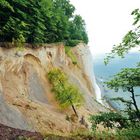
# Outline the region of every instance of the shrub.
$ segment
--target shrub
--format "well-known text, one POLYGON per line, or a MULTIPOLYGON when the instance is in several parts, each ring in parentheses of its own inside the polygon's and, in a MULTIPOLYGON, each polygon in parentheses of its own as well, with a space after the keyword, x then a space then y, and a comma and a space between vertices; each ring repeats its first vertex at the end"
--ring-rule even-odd
POLYGON ((77 59, 74 53, 72 52, 71 47, 67 46, 65 46, 65 52, 68 56, 69 57, 71 58, 73 64, 76 65, 77 63, 77 59))
POLYGON ((79 106, 81 105, 83 101, 83 97, 78 88, 74 85, 68 82, 68 78, 66 74, 61 70, 57 68, 52 69, 48 74, 48 77, 53 87, 52 89, 55 94, 56 99, 59 103, 62 108, 66 108, 70 106, 71 106, 76 116, 78 117, 77 110, 76 112, 75 106, 79 106))
POLYGON ((73 47, 77 45, 82 41, 78 40, 67 40, 65 43, 66 46, 70 46, 73 47))
POLYGON ((20 33, 19 38, 15 39, 13 37, 12 42, 12 44, 18 49, 16 50, 22 51, 24 48, 25 39, 23 35, 21 34, 20 33))
POLYGON ((92 115, 90 118, 90 120, 92 124, 92 129, 94 130, 96 129, 98 124, 102 124, 105 128, 120 128, 118 129, 126 128, 128 126, 128 122, 127 118, 118 113, 110 112, 104 112, 106 113, 102 113, 98 115, 94 116, 92 115))
POLYGON ((115 136, 118 140, 136 140, 140 139, 140 128, 132 128, 134 129, 128 128, 130 129, 118 130, 115 136))

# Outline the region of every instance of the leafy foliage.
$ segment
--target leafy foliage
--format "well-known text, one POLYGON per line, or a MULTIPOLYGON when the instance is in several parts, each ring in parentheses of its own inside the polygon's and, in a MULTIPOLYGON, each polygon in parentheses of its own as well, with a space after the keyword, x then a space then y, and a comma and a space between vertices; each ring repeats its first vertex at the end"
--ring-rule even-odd
POLYGON ((107 139, 122 140, 134 140, 139 138, 140 136, 140 121, 138 120, 135 122, 127 116, 123 116, 123 114, 111 112, 107 112, 109 113, 103 113, 93 116, 93 114, 90 118, 90 120, 92 124, 92 128, 93 136, 97 139, 104 139, 109 140, 107 139), (109 131, 103 131, 97 130, 99 124, 103 125, 104 127, 109 129, 109 128, 113 130, 113 134, 111 130, 109 131))
POLYGON ((119 71, 119 73, 115 75, 113 79, 107 82, 106 83, 108 87, 115 90, 116 91, 118 91, 120 88, 124 90, 125 91, 129 90, 129 88, 134 87, 139 87, 140 85, 140 68, 124 68, 126 69, 122 69, 120 73, 119 71))
MULTIPOLYGON (((128 108, 127 113, 130 113, 132 118, 139 118, 140 120, 140 113, 135 97, 135 87, 139 87, 140 85, 140 73, 139 62, 136 68, 128 68, 122 69, 119 73, 114 76, 114 78, 107 82, 106 83, 108 87, 117 91, 120 89, 122 89, 124 92, 127 91, 132 94, 131 95, 130 98, 131 96, 132 101, 127 101, 123 99, 119 98, 118 99, 126 104, 128 108), (135 109, 135 111, 134 111, 136 115, 134 115, 133 110, 134 107, 135 109), (138 117, 132 117, 133 115, 138 117)), ((134 21, 133 26, 135 26, 133 30, 131 30, 126 34, 122 40, 122 42, 118 45, 117 45, 113 48, 111 53, 105 58, 105 64, 108 64, 110 60, 111 59, 115 57, 117 55, 123 57, 126 52, 127 54, 129 50, 140 45, 140 10, 138 9, 136 9, 130 14, 134 16, 134 21)))
POLYGON ((140 44, 140 10, 138 9, 136 9, 130 14, 134 16, 134 24, 133 22, 134 29, 129 31, 128 32, 123 38, 121 43, 117 45, 114 45, 113 49, 112 49, 111 53, 108 54, 104 61, 106 65, 107 64, 108 64, 110 60, 111 59, 115 57, 117 55, 123 58, 124 56, 124 54, 128 53, 129 50, 135 47, 138 47, 140 44))
POLYGON ((66 46, 70 46, 73 47, 82 42, 79 40, 67 40, 65 43, 66 46))
MULTIPOLYGON (((130 95, 132 96, 130 96, 132 100, 133 101, 127 102, 127 105, 130 105, 130 109, 132 104, 134 106, 137 117, 140 119, 140 112, 135 98, 134 87, 139 87, 140 85, 140 68, 126 68, 124 69, 120 72, 114 76, 114 78, 107 82, 106 83, 108 87, 115 90, 115 91, 119 91, 117 90, 122 89, 123 91, 127 91, 132 94, 130 95)), ((120 100, 124 102, 122 99, 120 100)))
POLYGON ((75 46, 80 42, 76 40, 81 40, 85 43, 88 43, 88 39, 87 34, 85 28, 85 24, 81 16, 77 15, 74 16, 75 7, 71 4, 69 0, 39 0, 41 1, 35 0, 11 0, 0 0, 0 10, 1 8, 0 15, 0 41, 3 42, 12 42, 13 39, 17 40, 21 35, 25 38, 25 42, 32 43, 44 43, 61 42, 65 42, 69 45, 75 46))
POLYGON ((13 37, 12 43, 17 49, 18 50, 22 51, 24 49, 25 37, 24 39, 23 35, 19 35, 19 38, 15 40, 13 37))
POLYGON ((139 140, 140 136, 140 128, 135 128, 131 129, 133 128, 130 128, 126 129, 116 130, 118 131, 114 133, 109 131, 97 131, 93 133, 89 134, 91 135, 87 137, 90 137, 90 139, 101 140, 139 140))
MULTIPOLYGON (((120 72, 113 76, 114 77, 107 82, 105 82, 109 88, 118 91, 121 89, 125 92, 129 92, 131 95, 131 99, 130 100, 126 100, 120 97, 114 98, 111 100, 118 100, 122 102, 127 106, 126 110, 123 111, 122 114, 120 112, 116 113, 111 112, 107 113, 102 113, 98 115, 94 116, 91 116, 92 129, 95 135, 100 139, 104 138, 104 136, 108 135, 108 132, 103 133, 105 132, 98 133, 96 130, 98 124, 102 124, 105 127, 113 129, 113 133, 109 136, 107 136, 107 139, 133 140, 138 139, 139 139, 140 135, 140 111, 137 105, 135 92, 135 87, 139 87, 140 85, 140 70, 139 66, 140 64, 135 68, 126 68, 121 70, 120 72)), ((123 58, 126 52, 127 54, 130 49, 131 49, 140 45, 140 10, 136 9, 131 13, 134 17, 134 24, 133 22, 134 29, 129 31, 128 32, 124 37, 119 45, 114 45, 114 47, 111 52, 107 56, 104 61, 106 65, 108 64, 111 59, 116 57, 117 55, 123 58)))
POLYGON ((126 129, 117 131, 117 133, 115 137, 120 140, 135 140, 140 138, 140 128, 130 128, 126 129))
POLYGON ((127 118, 122 116, 121 114, 112 112, 105 112, 107 113, 102 113, 98 115, 93 116, 93 114, 90 118, 92 124, 92 128, 93 130, 96 129, 98 124, 100 124, 104 126, 106 128, 124 128, 128 126, 127 119, 127 118))
POLYGON ((125 129, 119 130, 115 133, 114 133, 110 131, 101 131, 91 132, 87 130, 83 129, 79 129, 75 131, 70 135, 72 136, 66 137, 62 137, 55 135, 48 135, 45 140, 52 139, 60 139, 71 140, 69 139, 76 140, 139 140, 140 136, 140 128, 133 128, 135 129, 129 128, 131 129, 125 129))
POLYGON ((69 31, 70 33, 70 37, 71 39, 66 42, 71 44, 70 45, 74 46, 76 44, 80 42, 81 39, 84 43, 88 44, 86 43, 88 43, 88 39, 85 29, 85 23, 83 19, 82 19, 80 15, 76 15, 73 20, 73 21, 70 22, 70 27, 69 31))
POLYGON ((72 61, 72 63, 76 65, 77 63, 77 59, 73 52, 72 53, 71 47, 67 46, 65 46, 65 51, 69 58, 70 57, 72 61))
POLYGON ((56 68, 52 69, 48 74, 48 77, 53 86, 52 90, 54 91, 55 95, 56 98, 61 106, 61 107, 66 108, 70 106, 72 106, 72 108, 76 115, 78 116, 74 106, 80 106, 83 102, 83 97, 78 88, 74 85, 69 83, 68 80, 68 79, 65 73, 63 73, 60 69, 56 68))

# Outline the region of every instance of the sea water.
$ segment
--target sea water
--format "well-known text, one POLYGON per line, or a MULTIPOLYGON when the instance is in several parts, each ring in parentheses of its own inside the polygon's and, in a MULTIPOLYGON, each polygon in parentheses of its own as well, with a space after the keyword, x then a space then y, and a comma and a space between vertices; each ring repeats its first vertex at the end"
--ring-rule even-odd
MULTIPOLYGON (((125 58, 116 57, 116 58, 111 60, 109 64, 106 66, 105 67, 104 61, 105 55, 101 55, 94 57, 94 71, 96 79, 96 83, 97 83, 99 87, 101 92, 102 100, 104 100, 108 101, 109 104, 113 107, 120 110, 126 108, 126 106, 120 101, 113 101, 112 98, 122 97, 123 98, 127 100, 131 100, 130 95, 131 97, 131 93, 127 92, 122 92, 124 91, 120 90, 117 92, 116 92, 112 90, 108 89, 104 83, 104 82, 109 80, 109 79, 113 78, 113 75, 117 73, 123 68, 128 68, 126 67, 132 68, 137 66, 137 64, 140 60, 140 54, 138 53, 130 53, 126 55, 125 58)), ((135 88, 136 95, 140 95, 140 88, 135 88)), ((137 96, 136 99, 138 105, 140 108, 140 96, 137 96)))

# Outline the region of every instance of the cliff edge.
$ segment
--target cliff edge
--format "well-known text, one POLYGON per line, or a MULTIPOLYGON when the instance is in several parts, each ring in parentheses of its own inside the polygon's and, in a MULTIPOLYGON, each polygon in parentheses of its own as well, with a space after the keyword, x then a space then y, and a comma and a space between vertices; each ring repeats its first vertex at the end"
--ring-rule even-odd
POLYGON ((64 45, 60 43, 56 44, 46 44, 40 47, 38 44, 33 50, 33 46, 29 44, 26 44, 24 49, 20 50, 15 47, 8 48, 13 44, 5 43, 1 43, 0 46, 0 122, 5 125, 16 128, 32 131, 38 131, 42 133, 68 133, 74 131, 80 127, 85 127, 89 127, 88 118, 90 114, 95 114, 101 111, 107 110, 95 100, 96 98, 94 88, 93 71, 91 56, 89 49, 85 44, 79 44, 78 46, 71 49, 77 60, 77 64, 74 64, 69 56, 65 53, 65 49, 64 45), (54 67, 58 67, 68 75, 69 81, 78 86, 82 93, 85 101, 82 107, 76 109, 79 115, 79 120, 73 121, 72 122, 66 119, 67 116, 72 116, 73 114, 71 107, 65 110, 62 110, 57 102, 51 89, 52 87, 48 80, 47 73, 54 67), (85 126, 79 122, 82 116, 85 118, 87 125, 85 126))

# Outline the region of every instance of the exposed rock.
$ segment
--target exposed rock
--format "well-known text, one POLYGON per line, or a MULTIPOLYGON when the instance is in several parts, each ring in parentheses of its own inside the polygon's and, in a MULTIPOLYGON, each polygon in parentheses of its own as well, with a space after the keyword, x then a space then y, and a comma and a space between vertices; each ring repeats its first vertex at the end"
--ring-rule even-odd
POLYGON ((37 73, 33 72, 29 75, 29 99, 31 99, 31 100, 36 102, 37 101, 44 103, 45 103, 49 102, 47 100, 47 96, 45 95, 45 91, 43 85, 42 87, 41 82, 39 78, 38 77, 37 73))
POLYGON ((0 43, 1 46, 0 51, 0 122, 11 127, 23 129, 33 131, 38 131, 44 133, 61 133, 66 134, 82 126, 81 125, 78 120, 74 122, 69 121, 66 119, 67 113, 70 117, 73 114, 72 109, 62 110, 59 106, 55 99, 51 89, 51 86, 47 78, 47 74, 50 69, 54 67, 58 67, 62 69, 69 77, 69 81, 78 86, 81 91, 83 95, 85 100, 85 104, 81 107, 77 109, 79 116, 79 120, 84 115, 84 121, 88 123, 87 126, 91 126, 88 121, 89 114, 93 114, 101 111, 105 111, 105 108, 103 107, 95 101, 94 82, 94 75, 92 71, 92 66, 90 60, 91 55, 89 51, 87 46, 81 44, 77 47, 72 49, 72 51, 76 56, 78 63, 77 65, 74 65, 69 57, 65 54, 65 50, 63 44, 46 44, 39 48, 39 46, 34 47, 29 44, 25 44, 26 48, 19 52, 16 48, 10 47, 9 42, 6 47, 11 49, 1 48, 6 46, 6 43, 0 43), (31 49, 35 48, 37 49, 31 49))
POLYGON ((8 105, 4 100, 2 95, 0 95, 0 122, 4 124, 12 127, 19 128, 26 130, 31 130, 28 124, 26 119, 20 111, 15 107, 11 105, 8 105))

